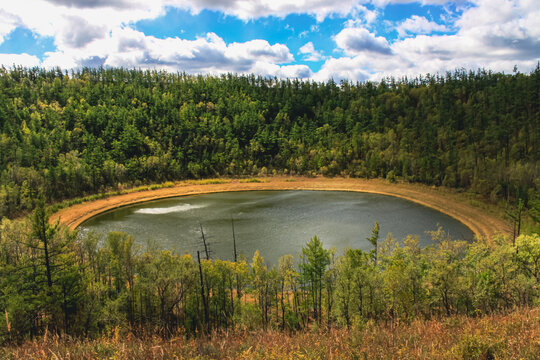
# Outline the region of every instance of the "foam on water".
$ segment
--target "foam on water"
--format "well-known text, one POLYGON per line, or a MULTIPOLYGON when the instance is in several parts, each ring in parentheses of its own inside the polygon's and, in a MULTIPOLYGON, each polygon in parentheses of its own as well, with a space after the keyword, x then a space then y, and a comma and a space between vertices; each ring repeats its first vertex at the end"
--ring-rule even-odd
POLYGON ((156 208, 146 208, 140 209, 135 211, 135 213, 140 214, 157 214, 157 215, 173 213, 178 212, 183 212, 191 210, 205 207, 205 205, 201 205, 181 204, 183 205, 172 206, 174 207, 156 208))

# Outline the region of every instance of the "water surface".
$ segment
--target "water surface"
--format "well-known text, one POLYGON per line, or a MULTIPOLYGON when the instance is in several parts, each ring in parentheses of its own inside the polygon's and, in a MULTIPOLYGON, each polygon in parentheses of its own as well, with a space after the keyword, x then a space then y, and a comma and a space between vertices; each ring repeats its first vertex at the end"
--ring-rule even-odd
POLYGON ((182 197, 155 201, 123 208, 96 216, 80 226, 82 232, 93 230, 104 236, 111 231, 122 231, 134 235, 137 242, 144 248, 148 242, 157 244, 160 248, 174 250, 179 253, 202 251, 201 223, 214 258, 233 259, 233 241, 231 219, 233 217, 238 251, 246 255, 250 261, 255 250, 259 250, 267 262, 275 265, 279 257, 285 254, 292 254, 297 257, 303 245, 314 235, 319 236, 326 248, 335 247, 339 254, 346 248, 357 248, 368 250, 372 247, 366 239, 376 221, 380 223, 380 239, 384 239, 391 232, 399 241, 410 234, 420 236, 420 244, 424 246, 431 243, 431 238, 425 231, 436 230, 439 224, 455 239, 471 240, 474 234, 462 223, 440 212, 406 200, 389 196, 365 193, 332 191, 244 191, 182 197))

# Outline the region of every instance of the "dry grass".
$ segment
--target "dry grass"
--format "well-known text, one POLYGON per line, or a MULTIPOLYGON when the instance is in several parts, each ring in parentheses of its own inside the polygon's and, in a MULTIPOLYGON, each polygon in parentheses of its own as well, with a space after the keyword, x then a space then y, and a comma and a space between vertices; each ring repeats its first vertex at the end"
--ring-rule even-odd
POLYGON ((241 183, 259 183, 266 182, 270 181, 268 179, 250 178, 246 178, 244 179, 239 179, 238 182, 241 183))
POLYGON ((477 318, 458 316, 438 320, 416 321, 411 323, 385 324, 369 323, 356 330, 336 329, 322 331, 312 330, 291 334, 275 331, 216 333, 208 337, 193 339, 176 338, 165 340, 155 337, 139 339, 129 335, 122 335, 118 332, 93 340, 64 339, 50 336, 0 350, 0 358, 11 359, 538 359, 540 355, 540 310, 536 309, 521 309, 506 315, 494 315, 477 318))
POLYGON ((211 178, 211 179, 191 180, 185 181, 186 184, 193 185, 201 185, 220 184, 226 184, 231 182, 231 180, 227 179, 223 179, 211 178))

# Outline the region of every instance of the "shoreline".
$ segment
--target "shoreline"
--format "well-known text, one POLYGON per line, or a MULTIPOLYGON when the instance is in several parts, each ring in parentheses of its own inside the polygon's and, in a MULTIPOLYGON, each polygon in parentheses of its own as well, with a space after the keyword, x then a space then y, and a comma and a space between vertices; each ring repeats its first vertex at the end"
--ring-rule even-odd
POLYGON ((505 221, 481 208, 475 207, 458 198, 456 194, 422 184, 396 183, 392 184, 380 179, 330 178, 319 177, 315 178, 297 177, 269 177, 259 178, 253 182, 234 179, 217 179, 216 183, 207 182, 186 181, 178 182, 172 187, 141 191, 111 196, 105 198, 74 205, 60 210, 50 216, 50 223, 57 222, 73 230, 86 221, 95 216, 118 208, 150 201, 175 197, 197 195, 221 192, 267 190, 308 190, 331 191, 349 191, 371 193, 402 198, 433 209, 449 216, 459 221, 470 229, 477 239, 484 238, 489 240, 496 234, 508 235, 511 231, 510 226, 505 221))

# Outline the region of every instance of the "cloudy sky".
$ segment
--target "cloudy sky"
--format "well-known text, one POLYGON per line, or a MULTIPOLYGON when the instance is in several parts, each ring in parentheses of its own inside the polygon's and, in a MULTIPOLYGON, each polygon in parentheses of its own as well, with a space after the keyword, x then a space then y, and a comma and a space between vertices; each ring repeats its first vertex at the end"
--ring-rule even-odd
POLYGON ((348 79, 353 81, 376 80, 386 76, 413 76, 429 73, 441 73, 458 68, 474 69, 483 68, 510 73, 516 64, 519 71, 527 72, 533 69, 540 59, 540 0, 478 0, 450 2, 439 0, 157 0, 2 0, 0 6, 0 64, 51 67, 70 69, 88 66, 102 66, 161 69, 194 73, 252 73, 269 76, 307 78, 319 81, 348 79))

